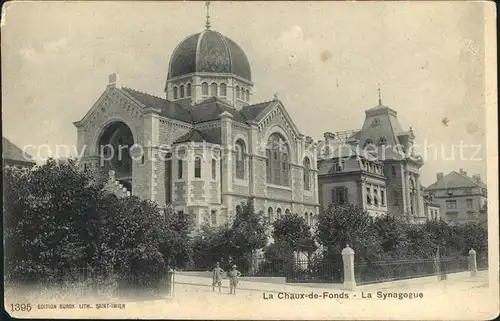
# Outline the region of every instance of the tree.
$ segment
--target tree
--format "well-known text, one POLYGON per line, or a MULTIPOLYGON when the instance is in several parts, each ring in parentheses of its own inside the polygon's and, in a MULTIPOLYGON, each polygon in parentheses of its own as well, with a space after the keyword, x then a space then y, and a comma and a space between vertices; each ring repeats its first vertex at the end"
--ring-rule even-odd
POLYGON ((235 263, 239 264, 243 268, 247 267, 255 250, 263 248, 267 243, 268 239, 266 221, 263 212, 257 212, 254 210, 253 201, 250 200, 237 207, 236 213, 228 230, 226 236, 229 240, 229 246, 230 254, 235 263))
POLYGON ((373 226, 373 219, 367 212, 356 206, 349 204, 343 205, 331 205, 326 209, 322 209, 318 217, 316 229, 316 237, 319 243, 323 245, 325 250, 325 260, 331 260, 338 259, 343 248, 348 244, 356 251, 355 260, 359 262, 378 260, 381 256, 382 251, 380 244, 380 240, 373 226))
POLYGON ((189 235, 192 229, 192 222, 189 218, 189 216, 182 211, 176 213, 173 208, 169 206, 164 211, 164 219, 160 234, 160 251, 165 259, 169 267, 183 268, 189 265, 192 255, 192 251, 189 240, 189 235))
POLYGON ((97 263, 95 253, 98 249, 95 238, 99 224, 99 216, 97 212, 97 203, 104 195, 101 186, 94 183, 92 177, 85 172, 79 171, 73 161, 59 163, 51 159, 46 164, 29 171, 21 171, 14 169, 4 169, 4 201, 6 264, 7 273, 11 278, 29 282, 42 278, 46 279, 57 278, 74 266, 80 266, 85 263, 97 263))
POLYGON ((407 230, 408 222, 403 218, 399 218, 393 215, 387 214, 375 218, 373 224, 380 240, 380 244, 384 253, 384 259, 398 258, 403 257, 408 254, 407 251, 408 243, 407 230))
POLYGON ((99 269, 110 272, 117 272, 125 279, 148 283, 153 276, 157 276, 165 270, 168 264, 173 267, 182 266, 188 255, 188 235, 189 224, 185 218, 174 214, 166 216, 156 203, 134 197, 120 199, 108 193, 91 172, 80 170, 72 160, 60 163, 50 159, 46 164, 29 171, 23 171, 8 169, 4 170, 4 185, 5 259, 6 275, 8 279, 17 282, 35 282, 41 280, 60 282, 73 268, 99 269))
POLYGON ((305 219, 297 214, 286 214, 274 222, 272 235, 276 243, 285 243, 294 251, 308 252, 308 258, 315 249, 316 251, 316 245, 309 226, 306 222, 305 219))
POLYGON ((229 237, 229 224, 224 224, 215 228, 208 225, 201 225, 200 232, 198 235, 194 236, 191 242, 192 254, 192 264, 195 269, 204 269, 209 270, 214 266, 216 262, 220 262, 224 268, 228 268, 230 254, 232 250, 229 237))

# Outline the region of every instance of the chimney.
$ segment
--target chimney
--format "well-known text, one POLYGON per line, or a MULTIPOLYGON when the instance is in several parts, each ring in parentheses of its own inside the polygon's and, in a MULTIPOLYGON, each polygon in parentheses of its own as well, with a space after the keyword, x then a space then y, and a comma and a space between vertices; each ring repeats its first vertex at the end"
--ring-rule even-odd
POLYGON ((324 133, 325 145, 329 146, 334 143, 333 142, 336 137, 336 135, 330 132, 326 132, 324 133))
POLYGON ((440 172, 436 174, 437 181, 441 180, 443 178, 443 174, 444 173, 440 172))
POLYGON ((110 74, 108 78, 108 83, 107 87, 113 87, 113 88, 117 86, 118 84, 118 74, 114 73, 112 74, 110 74))
POLYGON ((329 155, 332 149, 332 146, 335 138, 336 138, 335 134, 334 134, 330 132, 325 132, 324 135, 324 139, 323 152, 325 155, 329 155))

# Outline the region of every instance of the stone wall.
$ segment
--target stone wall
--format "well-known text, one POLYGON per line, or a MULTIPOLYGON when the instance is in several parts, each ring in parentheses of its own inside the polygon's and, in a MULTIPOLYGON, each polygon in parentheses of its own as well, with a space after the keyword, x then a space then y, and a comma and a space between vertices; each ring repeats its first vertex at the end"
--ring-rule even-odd
POLYGON ((195 180, 197 181, 191 181, 190 184, 190 202, 193 203, 197 203, 204 202, 205 200, 205 181, 199 180, 195 180))

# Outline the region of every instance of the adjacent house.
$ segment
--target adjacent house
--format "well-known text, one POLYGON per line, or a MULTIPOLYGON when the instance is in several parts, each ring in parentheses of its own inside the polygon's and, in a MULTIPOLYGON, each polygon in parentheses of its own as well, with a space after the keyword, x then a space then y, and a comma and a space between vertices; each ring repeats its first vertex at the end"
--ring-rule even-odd
POLYGON ((32 156, 26 153, 20 148, 11 142, 11 141, 4 137, 2 137, 2 154, 3 168, 7 167, 24 168, 30 168, 36 165, 35 161, 32 160, 32 156))
POLYGON ((486 204, 487 202, 487 186, 482 181, 479 175, 468 176, 464 170, 460 168, 459 172, 454 171, 443 177, 443 173, 437 173, 437 181, 425 189, 425 195, 433 200, 441 207, 441 217, 445 220, 458 223, 476 222, 481 223, 487 220, 486 204))

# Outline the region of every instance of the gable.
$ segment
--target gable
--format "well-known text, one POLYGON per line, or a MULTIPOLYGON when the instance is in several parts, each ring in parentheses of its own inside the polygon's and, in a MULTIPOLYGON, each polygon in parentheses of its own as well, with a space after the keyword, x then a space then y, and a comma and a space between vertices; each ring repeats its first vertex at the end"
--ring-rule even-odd
POLYGON ((105 120, 114 116, 118 116, 129 122, 129 126, 142 116, 142 109, 146 106, 133 97, 131 97, 119 89, 112 87, 108 87, 81 120, 73 123, 76 127, 80 127, 84 126, 86 130, 88 130, 96 127, 98 128, 105 120))
POLYGON ((285 108, 281 102, 277 100, 274 104, 269 104, 261 113, 257 119, 259 119, 258 124, 259 131, 265 130, 269 128, 274 125, 278 125, 286 132, 288 137, 294 140, 298 138, 301 134, 289 115, 285 108))

